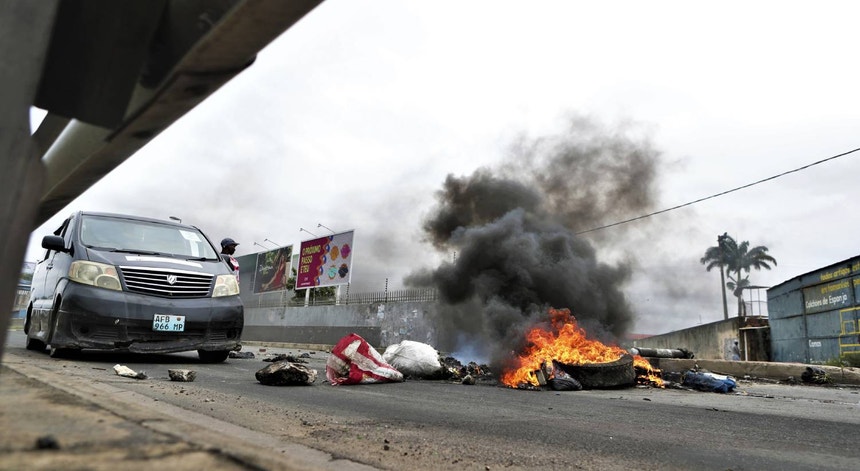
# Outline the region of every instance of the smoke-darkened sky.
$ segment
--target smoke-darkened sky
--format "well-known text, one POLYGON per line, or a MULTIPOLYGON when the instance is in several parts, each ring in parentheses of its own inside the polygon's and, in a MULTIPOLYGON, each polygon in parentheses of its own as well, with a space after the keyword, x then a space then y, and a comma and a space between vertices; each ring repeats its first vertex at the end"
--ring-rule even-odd
MULTIPOLYGON (((402 287, 407 274, 434 273, 442 279, 463 275, 464 261, 524 264, 535 263, 535 271, 516 273, 505 279, 516 307, 531 302, 523 277, 531 277, 536 290, 552 287, 577 273, 599 273, 595 282, 611 309, 604 310, 606 329, 656 334, 723 318, 718 272, 706 272, 698 260, 720 233, 768 247, 778 263, 774 270, 751 273, 752 284, 769 286, 858 254, 851 208, 860 195, 854 176, 860 173, 860 160, 854 154, 727 195, 639 221, 576 235, 580 232, 729 190, 859 147, 854 26, 856 3, 722 2, 718 6, 686 2, 474 1, 403 2, 392 0, 328 0, 259 54, 255 63, 36 231, 26 258, 39 259, 38 240, 75 209, 100 210, 166 218, 173 215, 202 228, 214 241, 229 236, 239 241, 238 255, 260 251, 263 246, 295 244, 316 234, 356 229, 352 291, 402 287), (490 191, 491 197, 467 206, 439 198, 444 194, 490 191)), ((487 320, 501 330, 520 314, 508 312, 509 300, 489 299, 499 315, 487 320)), ((576 304, 582 284, 570 283, 559 292, 548 290, 553 302, 576 304)), ((458 288, 482 292, 498 280, 481 276, 478 284, 458 288)))
POLYGON ((634 253, 610 263, 600 260, 596 247, 603 243, 615 248, 635 246, 634 238, 586 239, 581 235, 608 216, 623 220, 654 210, 660 155, 647 140, 625 134, 631 129, 605 128, 583 117, 571 117, 569 126, 556 136, 543 136, 531 141, 521 137, 498 169, 485 167, 464 178, 450 175, 436 195, 437 204, 422 225, 428 242, 442 253, 457 254, 436 268, 418 270, 406 278, 407 286, 438 287, 442 300, 438 311, 443 327, 440 331, 441 348, 460 350, 461 344, 498 346, 495 356, 504 356, 506 351, 517 350, 522 330, 546 319, 547 307, 568 307, 592 335, 606 334, 612 342, 629 332, 635 317, 634 310, 624 292, 632 273, 630 260, 638 255, 634 253))

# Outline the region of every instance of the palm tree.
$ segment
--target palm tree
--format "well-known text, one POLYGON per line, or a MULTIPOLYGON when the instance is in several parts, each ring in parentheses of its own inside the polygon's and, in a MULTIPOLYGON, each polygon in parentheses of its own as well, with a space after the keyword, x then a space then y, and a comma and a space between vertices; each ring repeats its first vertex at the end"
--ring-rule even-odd
POLYGON ((768 247, 762 246, 750 247, 749 241, 744 241, 739 244, 730 236, 724 234, 718 238, 718 245, 707 249, 700 261, 708 271, 715 267, 720 267, 721 273, 724 268, 729 279, 725 284, 738 299, 738 316, 745 315, 745 307, 742 296, 744 289, 750 286, 749 275, 752 268, 759 270, 763 268, 770 270, 772 265, 777 265, 776 260, 768 254, 768 247))

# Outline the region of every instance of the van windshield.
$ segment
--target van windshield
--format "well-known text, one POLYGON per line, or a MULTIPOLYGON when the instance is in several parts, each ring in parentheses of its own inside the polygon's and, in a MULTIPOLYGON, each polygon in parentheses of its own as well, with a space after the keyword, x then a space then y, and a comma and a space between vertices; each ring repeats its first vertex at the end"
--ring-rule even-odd
POLYGON ((203 235, 197 229, 177 226, 170 224, 91 215, 83 215, 80 227, 80 241, 88 247, 116 251, 145 254, 154 254, 185 258, 218 259, 218 255, 203 235))

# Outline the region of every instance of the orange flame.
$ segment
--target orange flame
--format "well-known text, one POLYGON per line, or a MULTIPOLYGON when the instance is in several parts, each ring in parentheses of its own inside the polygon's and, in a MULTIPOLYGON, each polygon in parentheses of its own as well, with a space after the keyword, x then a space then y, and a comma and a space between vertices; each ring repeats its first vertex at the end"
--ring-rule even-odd
MULTIPOLYGON (((532 328, 526 335, 528 345, 522 354, 517 356, 511 369, 503 372, 500 380, 503 384, 513 387, 524 385, 539 386, 539 382, 533 371, 545 368, 554 360, 567 364, 581 364, 604 363, 616 361, 627 352, 622 348, 615 346, 608 346, 598 341, 587 339, 584 329, 578 326, 569 309, 557 309, 549 308, 551 326, 550 331, 540 327, 532 328)), ((653 373, 659 381, 658 370, 654 370, 644 357, 634 356, 634 365, 653 373)))
POLYGON ((634 367, 637 371, 637 384, 648 385, 662 388, 666 387, 661 377, 662 371, 653 367, 648 360, 643 357, 638 355, 634 355, 634 367))

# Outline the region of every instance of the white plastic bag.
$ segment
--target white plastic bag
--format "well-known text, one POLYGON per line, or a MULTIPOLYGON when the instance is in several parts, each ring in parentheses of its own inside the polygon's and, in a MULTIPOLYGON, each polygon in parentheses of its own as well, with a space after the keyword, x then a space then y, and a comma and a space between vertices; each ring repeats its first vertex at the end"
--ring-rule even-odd
POLYGON ((404 340, 401 343, 392 345, 387 348, 383 354, 383 359, 399 371, 405 375, 416 377, 428 377, 438 373, 442 368, 437 350, 430 345, 414 341, 404 340))

